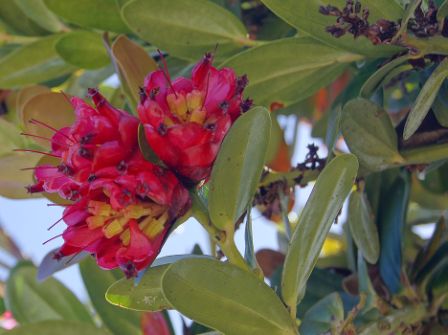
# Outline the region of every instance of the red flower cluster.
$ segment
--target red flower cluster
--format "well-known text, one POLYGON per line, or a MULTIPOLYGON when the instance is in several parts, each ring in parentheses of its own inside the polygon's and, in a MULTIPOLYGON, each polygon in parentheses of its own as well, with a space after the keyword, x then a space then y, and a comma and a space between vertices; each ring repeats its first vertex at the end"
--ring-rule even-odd
POLYGON ((158 156, 172 172, 145 160, 138 146, 138 119, 113 107, 94 89, 88 90, 96 108, 75 97, 71 99, 76 115, 75 124, 56 131, 51 140, 51 152, 47 154, 58 159, 57 165, 40 165, 35 170, 36 184, 29 187, 29 192, 42 192, 57 193, 63 198, 75 202, 66 208, 62 219, 68 226, 62 235, 64 242, 57 257, 73 255, 85 250, 95 255, 99 265, 106 269, 121 267, 128 276, 133 276, 152 262, 159 252, 174 221, 188 210, 190 203, 188 192, 176 177, 175 173, 196 183, 207 178, 224 137, 237 117, 250 108, 252 100, 243 100, 242 94, 247 82, 246 76, 237 78, 233 70, 226 68, 219 70, 212 66, 212 56, 208 54, 194 67, 191 79, 179 78, 172 82, 166 68, 149 74, 146 80, 138 110, 150 146, 158 156))
POLYGON ((249 109, 252 103, 250 99, 243 100, 242 93, 248 82, 246 75, 238 78, 230 67, 219 70, 212 66, 212 54, 206 54, 202 61, 193 68, 191 79, 180 77, 172 82, 167 71, 159 70, 152 73, 146 78, 144 87, 141 93, 142 98, 138 108, 140 118, 144 125, 146 137, 152 149, 163 162, 177 173, 195 182, 208 178, 212 166, 224 137, 232 124, 239 115, 249 109))
POLYGON ((64 210, 63 220, 68 226, 62 235, 64 242, 58 255, 62 257, 86 251, 95 255, 99 265, 106 269, 121 267, 128 276, 132 276, 152 262, 159 252, 173 221, 187 210, 190 202, 187 190, 182 186, 173 173, 144 160, 137 143, 138 119, 124 112, 114 108, 95 90, 88 90, 95 104, 96 109, 76 97, 71 99, 76 115, 76 122, 70 127, 61 129, 55 133, 51 140, 51 155, 59 158, 58 166, 47 165, 37 166, 35 174, 37 183, 29 188, 30 192, 57 192, 62 197, 75 202, 64 210))

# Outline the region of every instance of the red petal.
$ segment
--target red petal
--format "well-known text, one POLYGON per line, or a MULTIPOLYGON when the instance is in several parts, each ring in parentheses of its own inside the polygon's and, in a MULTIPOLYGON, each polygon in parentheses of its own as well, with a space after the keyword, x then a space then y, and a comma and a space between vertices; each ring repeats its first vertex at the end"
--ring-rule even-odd
POLYGON ((151 313, 147 312, 142 314, 141 324, 143 335, 171 335, 170 330, 166 320, 161 312, 155 312, 151 313))

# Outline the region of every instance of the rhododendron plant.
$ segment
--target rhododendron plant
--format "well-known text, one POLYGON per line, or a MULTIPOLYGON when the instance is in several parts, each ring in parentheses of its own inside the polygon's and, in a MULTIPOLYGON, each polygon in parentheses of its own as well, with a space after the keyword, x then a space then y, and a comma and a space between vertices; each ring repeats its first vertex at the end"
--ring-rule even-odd
POLYGON ((13 327, 7 335, 349 335, 448 334, 448 0, 0 0, 0 269, 0 327, 13 327), (78 298, 53 275, 74 265, 78 268, 90 302, 70 271, 60 278, 82 298, 78 298), (35 198, 26 203, 3 199, 35 198))

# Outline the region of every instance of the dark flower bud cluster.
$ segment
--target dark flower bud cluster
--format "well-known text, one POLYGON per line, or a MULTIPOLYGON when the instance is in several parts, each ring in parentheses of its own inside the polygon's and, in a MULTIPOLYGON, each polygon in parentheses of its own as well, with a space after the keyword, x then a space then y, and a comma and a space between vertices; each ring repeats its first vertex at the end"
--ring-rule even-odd
POLYGON ((411 31, 418 37, 427 37, 434 36, 438 32, 439 28, 439 24, 437 18, 437 7, 433 0, 428 1, 428 7, 426 14, 419 5, 414 12, 414 18, 410 18, 407 28, 411 31))
MULTIPOLYGON (((352 35, 356 38, 360 36, 365 36, 374 44, 387 44, 393 42, 393 38, 399 30, 401 24, 401 20, 396 22, 385 19, 380 19, 371 25, 369 22, 369 12, 368 8, 363 8, 359 0, 347 0, 344 8, 340 9, 332 5, 322 6, 318 9, 320 13, 327 16, 333 16, 337 18, 335 24, 326 27, 326 31, 336 38, 338 38, 348 33, 352 35)), ((419 37, 424 38, 436 35, 440 31, 443 37, 448 37, 448 19, 444 17, 444 22, 438 22, 437 17, 438 8, 434 1, 430 0, 428 3, 428 9, 424 12, 421 5, 417 7, 414 13, 414 17, 410 19, 407 25, 408 31, 419 37)))
POLYGON ((370 24, 368 20, 370 15, 368 8, 363 8, 359 0, 347 0, 345 7, 341 9, 331 5, 323 6, 319 7, 319 12, 324 15, 337 17, 336 24, 326 27, 326 31, 338 38, 348 33, 352 35, 356 38, 360 36, 364 36, 371 40, 373 44, 377 44, 388 43, 397 32, 399 28, 399 24, 389 20, 381 19, 374 24, 370 24))

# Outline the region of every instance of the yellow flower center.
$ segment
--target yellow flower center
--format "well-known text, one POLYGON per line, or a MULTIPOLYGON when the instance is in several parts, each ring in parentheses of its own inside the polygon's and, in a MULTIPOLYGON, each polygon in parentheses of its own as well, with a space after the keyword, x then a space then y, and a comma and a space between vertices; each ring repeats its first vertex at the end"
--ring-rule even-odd
POLYGON ((207 111, 203 107, 204 95, 201 91, 193 90, 193 91, 184 95, 179 93, 173 94, 168 94, 166 100, 172 114, 176 115, 178 118, 184 122, 194 122, 202 125, 206 118, 207 111))
POLYGON ((162 232, 168 219, 168 212, 166 207, 153 203, 143 203, 135 205, 131 205, 121 210, 115 210, 107 203, 99 201, 90 201, 88 205, 88 211, 91 215, 86 219, 89 229, 96 229, 101 227, 105 237, 109 239, 119 234, 124 245, 128 245, 130 240, 130 232, 126 224, 132 219, 137 220, 141 231, 150 239, 152 239, 162 232))

